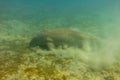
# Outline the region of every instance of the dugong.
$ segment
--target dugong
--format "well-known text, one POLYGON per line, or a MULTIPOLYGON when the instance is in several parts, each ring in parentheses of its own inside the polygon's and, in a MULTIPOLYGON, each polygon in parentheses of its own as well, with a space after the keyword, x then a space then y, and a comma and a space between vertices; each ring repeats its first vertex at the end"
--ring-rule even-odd
POLYGON ((51 50, 49 49, 54 48, 56 49, 59 48, 65 49, 66 47, 70 47, 79 48, 83 50, 90 49, 92 49, 92 46, 95 44, 96 40, 96 39, 90 36, 77 31, 71 30, 47 30, 49 31, 42 32, 38 35, 32 38, 32 39, 29 44, 29 47, 32 48, 39 46, 41 49, 51 50))

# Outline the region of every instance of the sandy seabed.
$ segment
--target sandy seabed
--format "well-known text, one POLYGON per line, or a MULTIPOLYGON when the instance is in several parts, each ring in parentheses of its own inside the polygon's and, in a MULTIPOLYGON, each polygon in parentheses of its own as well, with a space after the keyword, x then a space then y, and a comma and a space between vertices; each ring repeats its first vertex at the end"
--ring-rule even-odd
POLYGON ((0 80, 120 80, 120 64, 118 63, 109 64, 107 65, 104 63, 96 64, 98 63, 94 61, 89 59, 89 53, 83 51, 78 49, 73 48, 69 48, 65 50, 59 49, 54 49, 50 51, 42 50, 38 48, 31 50, 28 47, 28 45, 32 37, 15 35, 2 34, 1 36, 0 34, 0 80))
MULTIPOLYGON (((39 31, 37 30, 41 30, 43 29, 38 29, 33 27, 33 29, 30 29, 28 25, 22 22, 16 20, 11 20, 6 22, 3 24, 2 22, 0 25, 0 80, 120 80, 120 65, 119 60, 120 60, 119 56, 115 57, 114 58, 109 55, 111 54, 104 54, 105 52, 102 54, 99 53, 99 50, 95 52, 91 51, 85 51, 78 49, 74 48, 60 49, 53 49, 50 51, 43 50, 37 47, 31 50, 28 47, 30 42, 32 38, 31 35, 27 35, 30 33, 34 33, 39 31), (117 61, 115 60, 113 59, 117 59, 117 61)), ((107 51, 109 51, 109 46, 107 51)))

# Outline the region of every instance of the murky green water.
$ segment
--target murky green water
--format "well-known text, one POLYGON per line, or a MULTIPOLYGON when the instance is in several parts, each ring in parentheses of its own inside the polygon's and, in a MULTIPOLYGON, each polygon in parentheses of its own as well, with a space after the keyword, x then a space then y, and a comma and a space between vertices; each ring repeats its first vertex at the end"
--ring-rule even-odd
MULTIPOLYGON (((98 36, 98 35, 105 36, 110 34, 111 35, 115 33, 115 35, 117 35, 120 29, 119 28, 119 21, 120 5, 119 7, 120 1, 116 0, 117 1, 111 0, 104 0, 100 1, 90 0, 92 1, 86 0, 87 1, 82 0, 78 0, 72 1, 74 0, 58 1, 53 0, 49 1, 50 0, 33 1, 25 0, 27 1, 21 0, 22 1, 16 0, 11 0, 13 1, 5 0, 7 1, 1 0, 0 3, 0 16, 1 24, 7 24, 8 22, 8 25, 11 24, 9 27, 16 26, 15 32, 17 33, 17 31, 21 30, 22 27, 22 29, 27 28, 29 32, 27 34, 34 32, 34 33, 39 31, 43 29, 66 28, 71 28, 77 30, 84 31, 82 32, 94 34, 98 36), (28 26, 28 27, 26 26, 27 24, 28 26), (35 30, 38 29, 38 31, 35 30), (30 31, 29 29, 30 27, 30 31), (18 30, 17 29, 18 27, 18 30)), ((24 31, 20 33, 27 33, 24 31)))
MULTIPOLYGON (((120 62, 119 64, 120 57, 119 52, 120 54, 120 35, 119 37, 120 31, 120 0, 0 0, 0 66, 0 80, 56 80, 120 80, 120 62), (52 29, 57 29, 57 30, 61 29, 78 31, 91 36, 95 38, 100 42, 97 46, 97 51, 84 51, 79 49, 73 48, 69 48, 65 50, 57 49, 50 51, 43 50, 36 48, 31 51, 28 47, 30 42, 33 37, 42 32, 49 30, 54 30, 52 29)), ((87 45, 89 44, 84 44, 87 45)))

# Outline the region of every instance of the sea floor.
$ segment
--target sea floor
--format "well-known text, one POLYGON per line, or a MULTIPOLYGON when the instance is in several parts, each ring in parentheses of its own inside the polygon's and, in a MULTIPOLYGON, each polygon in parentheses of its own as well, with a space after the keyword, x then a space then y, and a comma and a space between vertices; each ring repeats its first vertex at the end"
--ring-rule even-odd
MULTIPOLYGON (((60 49, 54 49, 50 51, 44 50, 37 48, 32 49, 32 50, 28 48, 30 40, 31 40, 33 36, 32 33, 37 34, 35 33, 40 31, 38 30, 44 30, 42 29, 37 29, 39 28, 33 26, 34 29, 31 29, 30 25, 28 25, 23 22, 16 20, 9 20, 4 22, 4 21, 0 23, 0 80, 120 80, 120 64, 119 60, 120 60, 119 56, 117 56, 117 61, 112 62, 112 61, 111 57, 109 60, 109 54, 108 57, 103 55, 104 56, 100 57, 98 52, 86 52, 79 49, 74 48, 60 49), (28 34, 31 33, 31 35, 28 34)), ((51 26, 53 25, 48 25, 46 24, 41 26, 46 26, 45 29, 47 26, 51 26)))
POLYGON ((89 54, 77 49, 71 48, 65 49, 67 50, 58 49, 54 49, 50 51, 43 50, 36 48, 32 50, 31 51, 28 47, 28 45, 31 39, 31 37, 27 36, 17 35, 3 34, 1 35, 0 36, 0 80, 120 80, 120 63, 115 63, 107 65, 102 63, 98 65, 93 61, 95 59, 90 60, 89 58, 89 54))

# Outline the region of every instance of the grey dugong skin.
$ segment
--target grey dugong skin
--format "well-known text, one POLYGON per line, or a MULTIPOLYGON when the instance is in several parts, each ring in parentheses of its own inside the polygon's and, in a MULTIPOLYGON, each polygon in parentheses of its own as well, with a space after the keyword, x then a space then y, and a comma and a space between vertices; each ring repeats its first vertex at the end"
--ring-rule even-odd
POLYGON ((89 46, 89 48, 95 44, 95 39, 92 37, 81 33, 76 31, 70 30, 50 30, 48 31, 40 33, 38 36, 32 38, 32 39, 29 44, 30 49, 31 48, 39 46, 42 50, 43 49, 50 50, 51 46, 53 48, 57 48, 61 47, 64 48, 65 46, 70 47, 74 47, 82 49, 88 48, 89 46))

